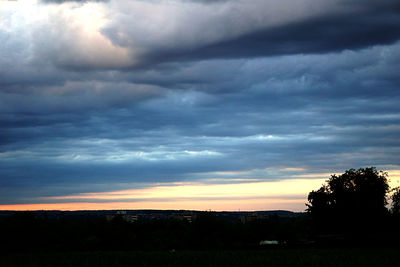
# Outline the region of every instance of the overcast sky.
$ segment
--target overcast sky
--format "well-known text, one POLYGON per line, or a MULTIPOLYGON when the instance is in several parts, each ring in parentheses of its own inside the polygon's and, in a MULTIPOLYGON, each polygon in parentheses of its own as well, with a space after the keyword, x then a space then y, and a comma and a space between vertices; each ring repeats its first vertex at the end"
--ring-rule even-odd
POLYGON ((400 168, 400 5, 398 0, 114 0, 105 1, 19 0, 0 2, 0 208, 35 207, 27 204, 53 204, 44 208, 74 209, 95 207, 100 208, 160 208, 239 209, 239 199, 246 209, 271 209, 275 207, 296 210, 302 210, 309 189, 315 189, 332 173, 340 173, 347 169, 373 166, 396 174, 400 168), (119 192, 124 197, 109 198, 109 192, 119 192))

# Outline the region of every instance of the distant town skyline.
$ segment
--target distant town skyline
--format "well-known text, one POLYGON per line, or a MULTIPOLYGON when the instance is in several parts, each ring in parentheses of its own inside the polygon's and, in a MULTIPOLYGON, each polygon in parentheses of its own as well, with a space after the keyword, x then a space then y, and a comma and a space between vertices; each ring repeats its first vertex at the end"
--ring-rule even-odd
POLYGON ((213 210, 304 210, 308 192, 319 188, 331 175, 348 169, 374 166, 388 172, 392 187, 400 186, 400 78, 400 2, 393 0, 309 0, 301 1, 251 0, 97 0, 93 1, 35 0, 0 1, 0 210, 164 209, 213 210))

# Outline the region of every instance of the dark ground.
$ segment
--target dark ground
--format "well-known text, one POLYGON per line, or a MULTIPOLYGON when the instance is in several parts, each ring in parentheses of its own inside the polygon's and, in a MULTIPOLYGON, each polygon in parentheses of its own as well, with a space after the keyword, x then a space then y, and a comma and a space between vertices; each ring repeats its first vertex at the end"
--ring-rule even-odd
POLYGON ((36 253, 14 253, 0 256, 0 267, 24 267, 28 266, 37 267, 58 267, 71 266, 78 267, 83 266, 87 267, 92 266, 100 267, 139 266, 187 266, 191 267, 202 266, 297 266, 330 266, 334 267, 349 266, 400 266, 400 250, 391 248, 387 249, 383 248, 375 249, 370 248, 366 249, 357 248, 345 249, 344 248, 330 249, 280 249, 270 249, 254 251, 187 251, 165 252, 62 252, 36 253))
POLYGON ((167 216, 163 213, 159 216, 153 217, 152 213, 143 215, 143 219, 131 222, 129 214, 119 214, 111 217, 106 214, 66 213, 21 212, 6 214, 0 217, 0 267, 60 267, 69 266, 78 267, 161 266, 183 266, 187 267, 208 266, 333 266, 337 267, 346 266, 400 266, 400 217, 390 214, 377 220, 373 219, 344 221, 342 225, 337 225, 324 223, 318 224, 307 214, 230 214, 211 212, 200 212, 187 219, 187 213, 182 214, 174 212, 167 216), (260 240, 275 240, 279 245, 260 246, 260 240))

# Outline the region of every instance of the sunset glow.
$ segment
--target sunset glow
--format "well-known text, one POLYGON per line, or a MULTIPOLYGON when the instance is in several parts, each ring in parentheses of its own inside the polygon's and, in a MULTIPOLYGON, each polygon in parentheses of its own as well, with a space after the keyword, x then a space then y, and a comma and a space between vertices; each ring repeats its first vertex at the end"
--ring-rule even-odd
MULTIPOLYGON (((293 179, 271 182, 261 182, 226 184, 177 183, 166 185, 157 185, 143 189, 124 190, 95 193, 84 193, 77 195, 72 195, 48 197, 41 197, 36 204, 24 204, 0 205, 0 210, 87 210, 110 209, 184 209, 226 211, 249 210, 247 211, 277 209, 289 209, 295 211, 305 211, 308 193, 319 188, 327 179, 293 179)), ((389 171, 390 185, 393 188, 400 185, 400 170, 389 171)), ((329 176, 328 174, 313 174, 312 177, 329 176)))

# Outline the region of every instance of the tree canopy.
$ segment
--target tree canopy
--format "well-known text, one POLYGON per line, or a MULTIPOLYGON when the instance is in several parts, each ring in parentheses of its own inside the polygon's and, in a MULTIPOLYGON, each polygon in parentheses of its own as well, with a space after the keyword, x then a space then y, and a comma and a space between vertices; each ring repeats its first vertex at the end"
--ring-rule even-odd
POLYGON ((382 217, 387 211, 386 207, 387 203, 387 195, 389 191, 389 187, 387 178, 388 174, 382 171, 377 171, 375 167, 352 169, 346 171, 340 175, 332 175, 330 179, 316 191, 309 192, 308 199, 307 210, 317 221, 332 222, 338 224, 345 222, 346 223, 364 220, 368 217, 368 221, 375 220, 382 217))
POLYGON ((398 215, 400 215, 400 187, 397 187, 393 189, 394 192, 392 196, 392 213, 398 215))

